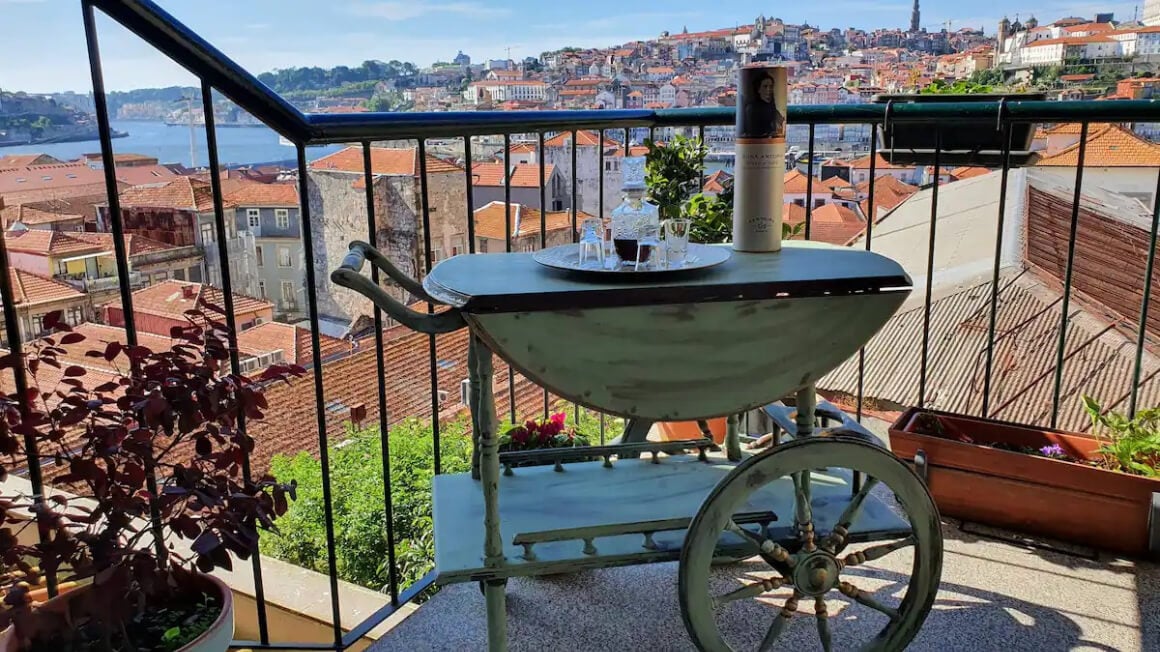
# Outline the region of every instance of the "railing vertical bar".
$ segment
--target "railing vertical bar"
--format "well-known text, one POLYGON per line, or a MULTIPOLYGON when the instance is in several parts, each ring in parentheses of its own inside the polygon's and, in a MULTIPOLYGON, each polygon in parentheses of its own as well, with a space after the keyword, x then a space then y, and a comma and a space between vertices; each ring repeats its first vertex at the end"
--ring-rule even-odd
MULTIPOLYGON (((28 381, 18 314, 12 287, 12 275, 6 247, 7 234, 0 230, 0 284, 0 299, 2 299, 4 320, 8 343, 9 353, 13 361, 12 370, 16 395, 20 398, 18 405, 22 422, 29 423, 30 403, 28 396, 28 381)), ((29 480, 31 486, 34 505, 40 505, 44 502, 42 474, 36 439, 30 431, 25 431, 23 437, 29 480)), ((56 597, 58 585, 56 571, 46 573, 46 587, 50 597, 56 597)), ((45 543, 45 530, 37 527, 39 543, 45 543)), ((38 520, 42 518, 43 512, 37 510, 38 520)), ((5 206, 0 196, 0 210, 5 206)))
MULTIPOLYGON (((433 257, 432 239, 430 223, 429 190, 427 171, 426 139, 421 137, 417 141, 418 170, 420 179, 420 195, 425 265, 426 273, 430 273, 435 264, 433 257)), ((433 455, 433 468, 436 475, 441 473, 441 427, 439 415, 437 349, 435 335, 431 333, 428 337, 429 371, 432 417, 433 455)), ((427 307, 428 314, 434 314, 434 305, 428 302, 427 307)))
MULTIPOLYGON (((383 470, 384 514, 387 543, 387 554, 388 586, 392 605, 398 606, 399 599, 395 537, 393 522, 393 503, 390 470, 390 440, 389 417, 386 390, 382 310, 375 304, 373 311, 375 334, 377 395, 379 403, 379 422, 381 451, 383 470)), ((365 197, 368 223, 368 242, 378 246, 376 215, 374 201, 374 179, 371 152, 371 142, 363 142, 363 154, 365 197)), ((371 277, 376 286, 381 282, 378 267, 371 265, 371 277)))
POLYGON ((1081 197, 1084 164, 1090 123, 1085 120, 1081 126, 1071 220, 1070 227, 1060 321, 1060 329, 1054 374, 1052 401, 1052 412, 1050 416, 1050 427, 1055 428, 1057 424, 1062 385, 1068 323, 1068 312, 1070 308, 1070 298, 1081 197))
MULTIPOLYGON (((540 230, 540 249, 546 248, 546 213, 548 209, 546 190, 545 134, 541 131, 537 133, 537 160, 538 166, 541 215, 540 230)), ((543 390, 543 418, 547 419, 549 412, 549 394, 546 386, 543 390)))
MULTIPOLYGON (((511 144, 510 139, 510 133, 506 132, 503 135, 503 144, 504 148, 503 157, 504 172, 503 176, 504 182, 505 248, 505 252, 512 252, 513 237, 519 237, 513 234, 511 216, 511 187, 512 167, 510 157, 511 144)), ((516 423, 516 408, 514 374, 514 368, 508 364, 508 382, 509 414, 511 422, 516 423)), ((541 217, 544 211, 541 209, 541 217)))
MULTIPOLYGON (((815 123, 809 123, 808 137, 807 190, 805 218, 804 237, 807 241, 811 239, 812 207, 813 201, 813 168, 815 144, 815 123)), ((794 167, 798 164, 795 160, 794 167)))
MULTIPOLYGON (((127 345, 136 346, 138 342, 127 252, 122 216, 120 210, 114 151, 112 144, 111 129, 96 27, 94 6, 90 0, 82 0, 83 19, 93 90, 94 110, 96 114, 102 158, 103 173, 106 189, 109 220, 112 235, 124 326, 127 345)), ((168 557, 157 503, 158 489, 154 469, 148 468, 146 472, 146 489, 150 496, 150 517, 154 548, 158 559, 163 561, 168 557)), ((135 361, 130 365, 136 367, 135 361)))
MULTIPOLYGON (((605 191, 605 176, 606 172, 605 167, 606 159, 605 144, 606 132, 603 128, 598 131, 598 149, 599 153, 598 168, 598 218, 601 222, 601 237, 604 238, 604 231, 605 201, 604 197, 605 191)), ((600 412, 600 443, 604 446, 605 436, 605 417, 603 412, 600 412)), ((574 424, 578 427, 579 423, 574 424)))
POLYGON ((316 274, 314 256, 312 226, 310 212, 308 175, 305 144, 296 142, 301 226, 303 240, 307 301, 311 331, 311 356, 315 363, 313 370, 313 379, 319 448, 319 460, 322 471, 321 484, 324 506, 324 521, 327 550, 327 563, 332 612, 334 645, 341 648, 343 635, 340 606, 334 523, 323 378, 323 371, 317 298, 316 274))
POLYGON ((931 306, 932 297, 937 223, 937 213, 939 182, 941 171, 941 127, 935 124, 935 149, 934 156, 929 235, 925 296, 923 307, 923 319, 921 353, 918 401, 917 406, 925 407, 929 354, 931 306))
MULTIPOLYGON (((572 177, 571 184, 571 240, 573 243, 578 242, 578 226, 577 222, 578 212, 578 171, 577 167, 578 163, 578 132, 575 130, 571 130, 571 173, 572 177)), ((579 405, 573 402, 574 410, 574 424, 579 424, 579 405)))
POLYGON ((630 129, 625 127, 624 132, 624 140, 623 147, 624 157, 629 157, 631 152, 630 143, 630 129))
POLYGON ((1149 250, 1146 262, 1142 301, 1139 319, 1133 376, 1128 415, 1130 419, 1135 417, 1137 410, 1138 392, 1141 381, 1143 354, 1145 342, 1147 321, 1149 316, 1149 305, 1152 299, 1151 295, 1158 234, 1160 227, 1160 169, 1158 169, 1157 184, 1154 199, 1153 213, 1151 226, 1149 250))
MULTIPOLYGON (((241 375, 237 338, 237 329, 230 269, 223 197, 213 104, 213 87, 202 79, 201 88, 204 122, 208 154, 209 174, 214 213, 216 240, 220 253, 222 288, 225 319, 228 330, 229 354, 231 374, 241 375)), ((260 551, 255 550, 251 558, 251 562, 254 579, 259 633, 260 640, 264 643, 269 643, 268 622, 260 551)), ((244 483, 250 485, 252 478, 250 452, 246 450, 242 458, 241 470, 244 483)), ((240 409, 237 415, 237 430, 243 439, 247 438, 245 411, 240 409)))
POLYGON ((474 215, 473 181, 472 162, 471 135, 464 135, 464 164, 465 170, 466 216, 467 224, 466 228, 468 240, 468 253, 476 253, 476 245, 474 215))
MULTIPOLYGON (((870 135, 870 155, 867 204, 865 250, 871 251, 873 229, 875 218, 875 185, 877 150, 877 140, 875 132, 875 125, 871 124, 870 135)), ((856 420, 860 423, 863 416, 864 399, 865 359, 865 345, 858 350, 858 368, 856 406, 856 420)))
POLYGON ((1000 193, 997 217, 995 254, 994 254, 987 344, 985 356, 984 381, 981 416, 986 419, 989 415, 992 386, 992 377, 997 320, 999 289, 999 279, 1001 267, 1003 236, 1005 225, 1006 198, 1010 166, 1010 154, 1013 136, 1010 121, 1003 123, 1003 139, 1002 164, 1000 182, 1000 193))
MULTIPOLYGON (((698 192, 703 192, 707 178, 705 161, 702 159, 700 167, 700 174, 698 192)), ((706 147, 706 153, 708 150, 705 144, 705 127, 703 124, 698 126, 698 144, 702 147, 706 147)))

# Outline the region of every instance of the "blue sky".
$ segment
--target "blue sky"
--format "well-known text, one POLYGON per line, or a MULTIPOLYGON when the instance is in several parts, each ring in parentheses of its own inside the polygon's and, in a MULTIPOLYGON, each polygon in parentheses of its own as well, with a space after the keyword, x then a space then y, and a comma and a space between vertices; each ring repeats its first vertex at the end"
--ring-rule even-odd
MULTIPOLYGON (((299 65, 356 65, 367 59, 410 60, 420 65, 451 58, 461 49, 477 60, 504 57, 508 47, 516 59, 568 45, 594 48, 657 35, 663 30, 708 29, 747 23, 760 13, 790 22, 844 28, 904 27, 909 23, 911 0, 832 0, 828 2, 786 4, 751 0, 597 0, 544 2, 540 0, 159 0, 160 5, 252 72, 299 65)), ((0 89, 38 92, 91 90, 78 0, 0 0, 0 40, 5 54, 0 61, 0 89)), ((932 31, 951 19, 951 27, 984 26, 990 33, 1003 13, 1035 14, 1043 23, 1067 15, 1091 16, 1097 11, 1114 11, 1118 20, 1130 19, 1135 3, 1076 0, 978 0, 968 3, 952 0, 922 0, 922 25, 932 31)), ((195 83, 187 73, 101 15, 98 22, 108 90, 195 83)))

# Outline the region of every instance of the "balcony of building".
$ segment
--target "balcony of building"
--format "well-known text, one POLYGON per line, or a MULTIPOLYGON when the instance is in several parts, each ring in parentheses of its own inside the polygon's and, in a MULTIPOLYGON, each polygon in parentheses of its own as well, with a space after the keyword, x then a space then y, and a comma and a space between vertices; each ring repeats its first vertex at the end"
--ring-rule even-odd
MULTIPOLYGON (((435 565, 431 476, 471 481, 467 332, 416 333, 362 296, 329 280, 355 239, 371 242, 407 277, 422 280, 441 260, 548 245, 548 220, 527 231, 500 208, 513 206, 511 174, 490 190, 502 195, 488 236, 478 232, 474 165, 512 166, 517 155, 555 164, 570 197, 562 224, 573 235, 583 214, 608 216, 617 200, 605 177, 606 160, 637 153, 644 136, 670 142, 677 133, 712 143, 718 156, 731 145, 732 108, 439 113, 303 113, 159 7, 145 0, 84 0, 83 9, 104 165, 115 166, 118 145, 110 136, 96 19, 110 19, 193 74, 206 105, 223 96, 295 147, 302 260, 257 254, 252 239, 236 238, 220 175, 207 172, 205 288, 135 296, 141 278, 118 247, 107 275, 84 279, 83 291, 116 293, 117 322, 92 326, 97 341, 161 347, 184 310, 215 304, 237 328, 232 370, 249 376, 278 361, 302 365, 305 376, 267 388, 265 418, 247 426, 256 443, 246 462, 251 472, 300 471, 301 511, 290 512, 286 538, 264 534, 261 553, 218 573, 236 597, 235 648, 260 650, 478 650, 489 646, 487 610, 478 577, 453 577, 435 565), (337 144, 346 148, 317 157, 312 146, 337 144), (294 313, 294 323, 280 323, 276 313, 294 313)), ((785 221, 801 225, 800 239, 881 254, 899 264, 913 282, 912 294, 867 344, 816 380, 819 395, 890 448, 889 424, 911 405, 1045 428, 1090 431, 1079 397, 1093 395, 1108 407, 1130 413, 1160 404, 1160 306, 1154 305, 1160 152, 1143 165, 1118 165, 1129 123, 1156 120, 1153 101, 1069 102, 1010 101, 928 107, 863 104, 790 106, 788 122, 804 140, 787 178, 785 221), (1048 165, 1014 166, 1008 149, 991 168, 936 163, 907 166, 883 159, 871 134, 894 125, 985 121, 1007 135, 1017 125, 1034 124, 1055 147, 1048 165), (820 134, 866 134, 867 156, 846 160, 821 154, 820 134)), ((1160 649, 1160 567, 1145 558, 943 516, 941 584, 910 650, 1160 649)), ((583 563, 505 582, 509 650, 693 650, 679 586, 681 543, 647 530, 657 564, 583 563)), ((562 399, 498 359, 493 391, 500 419, 517 423, 561 410, 597 444, 615 445, 627 435, 624 420, 562 399)), ((760 649, 789 593, 746 603, 717 620, 736 649, 760 649)), ((914 574, 915 555, 905 552, 865 563, 853 574, 860 590, 896 605, 914 574)), ((874 638, 885 622, 854 600, 830 600, 833 649, 851 649, 874 638)), ((709 582, 723 592, 771 577, 765 560, 747 556, 713 566, 709 582)), ((52 484, 52 467, 29 449, 3 490, 42 496, 52 484)), ((584 496, 544 494, 545 512, 634 500, 612 483, 586 486, 584 496)), ((819 648, 814 601, 804 601, 774 649, 819 648)), ((741 418, 742 456, 759 455, 758 441, 775 426, 756 409, 741 418)), ((5 314, 22 314, 38 300, 31 285, 2 281, 5 314)), ((414 315, 438 312, 412 286, 382 283, 414 315)), ((122 237, 117 184, 110 176, 108 229, 122 237)), ((463 538, 483 540, 483 508, 462 518, 463 538)), ((538 184, 518 188, 548 207, 552 189, 540 164, 538 184)), ((219 169, 213 118, 204 125, 209 170, 219 169)), ((18 352, 31 341, 14 321, 5 332, 9 351, 18 352)), ((794 348, 795 333, 771 332, 767 346, 794 348)), ((579 559, 603 543, 581 539, 537 545, 575 544, 579 559)), ((19 371, 2 382, 7 394, 29 382, 19 371)), ((114 373, 99 360, 78 358, 96 374, 114 373)), ((549 465, 499 480, 557 473, 549 465)), ((706 167, 703 185, 729 176, 706 167)), ((504 542, 511 560, 531 549, 504 542)), ((618 469, 652 463, 626 455, 618 469)), ((654 497, 657 511, 667 509, 669 497, 654 497)), ((661 467, 686 458, 660 455, 661 467)), ((979 501, 1003 501, 1001 489, 979 501)), ((724 465, 725 450, 706 454, 724 465)))

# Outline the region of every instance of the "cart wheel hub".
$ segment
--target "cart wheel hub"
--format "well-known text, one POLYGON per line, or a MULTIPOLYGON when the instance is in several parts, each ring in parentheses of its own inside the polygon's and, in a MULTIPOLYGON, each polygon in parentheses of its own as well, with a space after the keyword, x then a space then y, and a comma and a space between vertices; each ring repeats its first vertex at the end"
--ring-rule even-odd
POLYGON ((795 566, 793 580, 795 588, 802 593, 809 596, 820 596, 835 588, 839 582, 839 564, 835 557, 822 551, 818 551, 801 558, 795 566))

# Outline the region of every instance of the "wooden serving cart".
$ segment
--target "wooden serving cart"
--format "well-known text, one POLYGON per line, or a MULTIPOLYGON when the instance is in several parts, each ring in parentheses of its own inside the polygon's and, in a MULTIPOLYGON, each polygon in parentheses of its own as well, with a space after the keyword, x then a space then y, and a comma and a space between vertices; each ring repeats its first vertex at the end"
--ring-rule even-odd
POLYGON ((842 595, 882 622, 881 630, 862 649, 899 650, 916 635, 935 598, 941 574, 942 540, 937 510, 922 481, 875 437, 858 428, 815 430, 815 382, 863 346, 898 309, 911 290, 911 280, 897 263, 872 252, 792 241, 777 254, 734 253, 725 263, 704 271, 614 278, 575 275, 541 266, 525 253, 456 256, 438 264, 421 284, 404 276, 370 245, 356 241, 332 280, 368 297, 395 320, 429 335, 470 328, 469 365, 474 452, 472 473, 440 475, 434 479, 434 527, 437 583, 479 582, 485 596, 490 650, 506 650, 506 579, 624 565, 679 560, 679 601, 690 638, 701 651, 733 650, 717 612, 730 603, 785 592, 757 649, 771 650, 801 602, 809 599, 823 650, 831 649, 831 615, 825 598, 842 595), (493 393, 493 353, 557 396, 628 420, 625 434, 617 444, 584 448, 589 461, 561 464, 576 448, 499 454, 493 393), (643 441, 651 422, 707 419, 761 407, 796 391, 792 439, 756 453, 740 450, 736 418, 731 418, 725 456, 708 440, 652 443, 643 441), (846 570, 903 549, 914 557, 903 597, 876 596, 855 586, 846 570), (776 573, 768 578, 738 578, 738 588, 721 592, 710 582, 711 566, 727 559, 760 559, 776 573), (409 310, 360 272, 366 260, 414 296, 445 307, 431 315, 409 310), (514 466, 528 461, 556 461, 556 465, 514 466))

